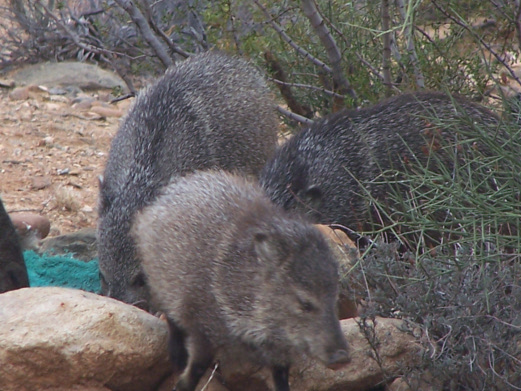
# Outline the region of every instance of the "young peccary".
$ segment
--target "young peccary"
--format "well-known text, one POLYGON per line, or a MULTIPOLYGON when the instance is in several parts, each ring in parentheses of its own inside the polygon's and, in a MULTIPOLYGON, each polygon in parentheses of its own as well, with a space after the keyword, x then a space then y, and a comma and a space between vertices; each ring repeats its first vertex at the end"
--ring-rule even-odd
POLYGON ((208 52, 193 57, 167 70, 165 75, 140 93, 113 140, 103 178, 100 184, 99 206, 98 242, 100 273, 103 294, 147 309, 147 290, 129 231, 133 214, 152 201, 158 190, 173 178, 196 170, 218 168, 256 177, 267 159, 275 151, 277 135, 277 119, 274 104, 263 78, 257 70, 245 60, 216 52, 208 52))
POLYGON ((431 165, 445 160, 450 165, 450 159, 442 154, 445 147, 459 148, 466 145, 470 148, 480 148, 474 142, 465 144, 464 135, 479 131, 497 132, 498 119, 492 112, 482 106, 464 99, 435 92, 421 92, 401 95, 365 109, 337 113, 319 121, 295 135, 279 148, 262 171, 260 183, 273 201, 288 210, 297 210, 308 215, 313 222, 326 224, 337 223, 355 230, 365 229, 370 220, 367 190, 374 199, 384 201, 388 188, 379 176, 386 170, 406 170, 416 164, 431 165), (461 135, 455 136, 455 126, 461 135), (462 144, 457 145, 455 139, 462 144))
POLYGON ((22 249, 18 235, 6 210, 0 199, 0 293, 29 286, 27 271, 23 256, 22 249))
POLYGON ((303 352, 318 359, 331 368, 340 367, 349 361, 347 344, 336 315, 336 303, 338 291, 338 266, 324 237, 315 227, 299 218, 292 218, 269 200, 259 186, 241 177, 223 172, 199 172, 172 182, 154 202, 137 214, 132 231, 154 301, 167 317, 170 328, 170 355, 176 371, 183 371, 175 389, 179 391, 193 391, 200 378, 216 358, 233 357, 237 360, 271 368, 277 391, 289 390, 288 371, 293 359, 303 352))

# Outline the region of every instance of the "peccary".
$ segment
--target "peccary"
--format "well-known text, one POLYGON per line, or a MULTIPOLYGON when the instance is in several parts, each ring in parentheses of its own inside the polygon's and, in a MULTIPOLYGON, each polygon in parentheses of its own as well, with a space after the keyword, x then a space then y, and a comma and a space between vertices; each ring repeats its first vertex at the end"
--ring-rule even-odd
POLYGON ((471 139, 470 133, 480 131, 497 132, 499 118, 484 107, 460 97, 452 97, 439 92, 420 92, 400 95, 373 106, 355 111, 344 111, 317 121, 309 127, 299 132, 282 145, 268 162, 262 172, 260 182, 272 201, 288 210, 296 210, 307 215, 313 222, 325 224, 339 224, 354 230, 370 229, 368 223, 371 219, 368 199, 384 200, 388 190, 385 181, 377 177, 387 170, 405 171, 417 163, 429 167, 440 162, 450 164, 450 157, 442 155, 445 147, 479 148, 475 143, 467 142, 461 138, 471 139), (457 126, 459 135, 454 134, 457 126))
POLYGON ((27 271, 23 256, 22 249, 18 235, 6 210, 0 199, 0 293, 29 286, 29 283, 27 271))
POLYGON ((305 353, 320 360, 333 369, 349 362, 348 346, 336 315, 336 303, 338 292, 338 266, 324 237, 314 226, 298 218, 293 218, 271 202, 257 184, 250 183, 242 177, 223 172, 199 172, 172 182, 154 202, 137 214, 132 231, 154 301, 166 315, 170 326, 170 355, 176 371, 183 371, 175 389, 179 391, 194 390, 200 378, 215 358, 228 357, 271 368, 277 391, 288 390, 288 369, 297 354, 305 353))
POLYGON ((172 178, 196 170, 216 168, 239 172, 244 175, 257 176, 267 159, 275 151, 277 136, 277 119, 274 104, 263 78, 257 70, 245 60, 216 52, 208 52, 193 57, 167 70, 164 76, 140 93, 120 127, 112 143, 103 178, 100 184, 99 205, 98 242, 100 273, 103 294, 147 309, 147 290, 129 231, 133 214, 152 201, 160 188, 172 178))

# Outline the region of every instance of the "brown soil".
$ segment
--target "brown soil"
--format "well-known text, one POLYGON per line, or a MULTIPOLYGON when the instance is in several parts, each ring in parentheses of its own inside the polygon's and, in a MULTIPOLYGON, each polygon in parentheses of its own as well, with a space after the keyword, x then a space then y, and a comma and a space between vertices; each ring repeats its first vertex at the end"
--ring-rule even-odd
MULTIPOLYGON (((102 174, 109 150, 111 140, 117 130, 120 118, 95 114, 101 106, 109 107, 98 100, 93 103, 98 107, 80 109, 63 96, 50 96, 46 91, 31 91, 28 99, 14 100, 9 97, 10 90, 3 88, 0 92, 0 195, 9 213, 22 211, 40 214, 47 217, 51 223, 51 236, 73 232, 86 227, 95 227, 97 218, 98 176, 102 174)), ((110 107, 125 112, 131 102, 127 100, 110 107)), ((100 97, 96 94, 89 94, 96 99, 100 97)))

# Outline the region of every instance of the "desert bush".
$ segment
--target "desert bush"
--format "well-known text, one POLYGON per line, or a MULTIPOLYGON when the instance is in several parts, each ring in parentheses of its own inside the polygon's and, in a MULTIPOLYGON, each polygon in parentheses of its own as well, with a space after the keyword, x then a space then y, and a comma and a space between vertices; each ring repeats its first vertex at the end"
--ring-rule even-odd
MULTIPOLYGON (((372 317, 376 315, 408 319, 420 326, 427 351, 416 369, 409 368, 406 378, 412 382, 419 372, 430 374, 444 390, 521 390, 521 266, 520 262, 521 182, 519 176, 521 169, 518 153, 521 147, 520 128, 515 122, 502 123, 501 133, 480 132, 476 126, 469 142, 483 145, 485 153, 466 148, 445 148, 447 153, 452 152, 451 164, 439 161, 428 167, 416 161, 404 176, 404 170, 387 170, 380 179, 390 187, 388 204, 372 200, 377 211, 388 220, 386 225, 367 234, 371 241, 359 265, 359 273, 354 273, 358 295, 366 304, 363 316, 372 317)), ((460 128, 455 122, 454 132, 457 136, 460 128)))
POLYGON ((411 262, 410 258, 398 256, 397 245, 380 242, 367 251, 362 261, 364 283, 369 289, 362 295, 367 303, 362 318, 378 315, 408 319, 420 325, 422 332, 422 339, 427 350, 416 368, 404 368, 405 378, 412 380, 420 371, 423 377, 428 373, 435 379, 439 388, 449 390, 518 390, 521 385, 521 311, 520 265, 515 259, 505 260, 502 256, 490 257, 486 260, 475 257, 464 257, 454 258, 439 256, 426 256, 411 262))

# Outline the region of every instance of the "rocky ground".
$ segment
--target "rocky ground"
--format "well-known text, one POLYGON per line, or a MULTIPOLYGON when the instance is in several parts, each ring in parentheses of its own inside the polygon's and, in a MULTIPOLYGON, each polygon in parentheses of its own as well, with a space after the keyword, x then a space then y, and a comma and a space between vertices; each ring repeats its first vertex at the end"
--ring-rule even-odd
MULTIPOLYGON (((95 227, 97 215, 98 176, 102 174, 112 138, 117 130, 120 119, 131 103, 131 99, 111 105, 107 103, 110 97, 110 83, 90 85, 96 89, 84 92, 78 87, 79 78, 72 74, 68 82, 34 78, 33 74, 29 86, 23 87, 24 82, 15 75, 3 75, 0 91, 0 195, 9 213, 28 212, 46 216, 51 222, 50 237, 73 232, 86 227, 95 227)), ((24 79, 30 78, 26 73, 24 79)))

